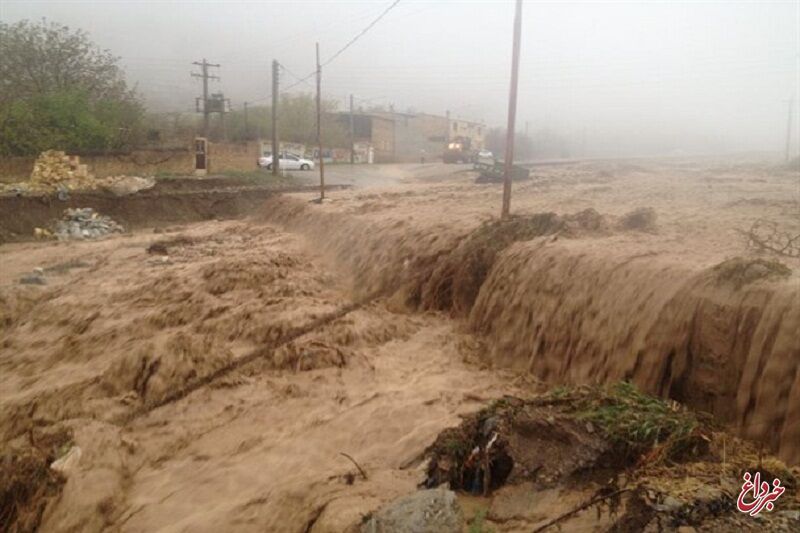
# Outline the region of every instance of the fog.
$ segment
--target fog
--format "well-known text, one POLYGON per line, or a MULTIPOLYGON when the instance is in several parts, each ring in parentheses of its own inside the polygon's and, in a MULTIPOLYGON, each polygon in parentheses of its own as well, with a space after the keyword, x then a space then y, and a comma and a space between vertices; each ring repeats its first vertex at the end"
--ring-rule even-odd
MULTIPOLYGON (((798 92, 800 40, 800 2, 539 3, 527 1, 524 6, 517 129, 551 130, 565 137, 582 155, 629 155, 713 153, 752 150, 778 152, 784 149, 789 99, 798 92)), ((211 89, 223 91, 236 107, 265 100, 270 91, 270 61, 277 58, 290 72, 302 78, 314 69, 314 43, 319 41, 324 62, 392 4, 389 0, 354 2, 42 2, 2 0, 0 18, 6 22, 44 17, 88 32, 99 45, 120 56, 129 80, 137 85, 152 111, 192 111, 202 86, 190 74, 192 62, 204 58, 221 65, 211 89)), ((485 121, 494 127, 504 125, 507 109, 514 2, 402 1, 374 27, 323 70, 323 95, 343 102, 353 93, 357 106, 392 105, 399 111, 412 110, 485 121)), ((284 86, 298 81, 290 75, 284 74, 284 86)), ((300 84, 292 90, 314 90, 310 84, 300 84)))

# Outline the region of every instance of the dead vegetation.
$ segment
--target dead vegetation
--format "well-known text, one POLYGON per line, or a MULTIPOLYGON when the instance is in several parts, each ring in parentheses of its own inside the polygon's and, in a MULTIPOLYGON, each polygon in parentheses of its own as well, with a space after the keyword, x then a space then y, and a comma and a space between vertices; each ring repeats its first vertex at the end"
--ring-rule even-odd
POLYGON ((792 258, 800 258, 800 233, 794 234, 781 228, 777 222, 763 219, 756 219, 748 230, 737 230, 746 238, 746 247, 751 250, 757 253, 769 253, 792 258))
POLYGON ((655 209, 648 207, 636 209, 624 215, 620 220, 618 225, 621 229, 648 232, 654 232, 657 227, 657 215, 655 209))
MULTIPOLYGON (((611 517, 608 530, 670 529, 684 525, 732 528, 742 519, 734 506, 744 472, 759 472, 767 482, 779 477, 786 489, 781 508, 789 511, 796 508, 797 475, 777 459, 765 455, 753 445, 717 430, 708 416, 695 413, 674 402, 645 395, 628 382, 606 387, 557 388, 547 394, 527 399, 507 397, 464 419, 460 426, 443 431, 427 452, 429 459, 425 487, 434 487, 446 483, 451 489, 490 498, 487 519, 503 524, 514 491, 544 494, 571 494, 577 504, 560 514, 548 513, 545 521, 531 519, 537 531, 544 531, 593 507, 606 509, 611 517), (495 491, 503 504, 493 506, 495 491), (589 495, 575 500, 576 493, 589 495)), ((790 531, 790 514, 761 518, 776 531, 790 531)), ((530 496, 521 499, 519 513, 531 512, 530 496)))
POLYGON ((738 257, 727 260, 717 265, 713 269, 716 282, 720 284, 730 284, 739 289, 755 282, 782 279, 788 278, 793 273, 791 269, 779 261, 763 259, 749 259, 738 257))
POLYGON ((548 394, 531 400, 508 398, 498 401, 467 420, 459 427, 444 432, 430 450, 432 459, 429 468, 427 485, 435 486, 445 480, 454 488, 487 494, 504 483, 516 468, 514 477, 549 483, 596 465, 600 459, 621 466, 640 464, 654 465, 678 458, 698 456, 706 450, 711 428, 696 415, 674 402, 661 400, 641 393, 630 383, 620 383, 607 389, 585 387, 574 389, 559 388, 548 394))
POLYGON ((64 431, 35 435, 33 431, 29 434, 28 445, 21 449, 9 449, 0 456, 0 530, 11 533, 33 532, 37 530, 48 502, 59 494, 65 480, 59 473, 50 468, 50 464, 68 450, 71 439, 70 435, 64 431))

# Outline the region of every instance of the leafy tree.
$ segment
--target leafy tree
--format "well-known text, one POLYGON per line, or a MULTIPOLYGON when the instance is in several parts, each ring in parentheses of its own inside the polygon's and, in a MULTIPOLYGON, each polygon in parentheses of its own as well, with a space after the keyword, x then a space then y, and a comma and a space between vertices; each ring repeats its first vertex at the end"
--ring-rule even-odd
POLYGON ((139 137, 143 108, 134 91, 127 86, 122 71, 117 65, 118 58, 94 45, 85 32, 43 20, 39 22, 22 21, 12 24, 0 22, 0 140, 0 155, 28 155, 47 149, 61 149, 71 151, 97 151, 122 148, 139 137))
MULTIPOLYGON (((313 146, 316 142, 316 103, 314 97, 307 93, 281 94, 278 121, 279 136, 282 141, 298 142, 313 146)), ((242 140, 258 138, 270 139, 272 134, 270 106, 251 106, 248 110, 248 133, 245 130, 243 110, 239 109, 228 114, 225 118, 228 138, 232 140, 242 140)), ((349 147, 349 132, 336 117, 337 101, 323 100, 322 117, 323 143, 327 147, 349 147)), ((211 138, 221 138, 222 134, 220 124, 215 120, 211 128, 211 138)))

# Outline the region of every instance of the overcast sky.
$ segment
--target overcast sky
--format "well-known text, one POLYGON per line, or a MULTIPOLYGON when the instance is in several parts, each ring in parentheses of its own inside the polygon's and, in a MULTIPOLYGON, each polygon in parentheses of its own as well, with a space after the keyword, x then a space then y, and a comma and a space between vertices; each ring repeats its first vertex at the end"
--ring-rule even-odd
MULTIPOLYGON (((786 129, 788 101, 798 90, 800 47, 800 2, 524 2, 518 129, 552 129, 574 140, 585 139, 590 153, 686 153, 737 150, 782 150, 786 129)), ((223 65, 211 89, 224 91, 235 107, 267 97, 270 89, 270 62, 274 57, 300 78, 314 69, 314 42, 319 41, 324 62, 391 4, 393 0, 260 2, 33 1, 0 0, 0 19, 6 22, 43 17, 84 30, 101 46, 120 56, 130 82, 136 83, 152 108, 172 111, 191 110, 201 82, 189 76, 192 61, 204 59, 223 65)), ((514 3, 510 1, 403 0, 376 25, 323 71, 324 95, 343 101, 353 93, 358 105, 393 104, 397 110, 413 109, 442 115, 448 108, 454 115, 503 125, 507 110, 514 3)), ((300 84, 296 90, 312 90, 311 85, 300 84)), ((285 73, 285 84, 297 81, 285 73)))

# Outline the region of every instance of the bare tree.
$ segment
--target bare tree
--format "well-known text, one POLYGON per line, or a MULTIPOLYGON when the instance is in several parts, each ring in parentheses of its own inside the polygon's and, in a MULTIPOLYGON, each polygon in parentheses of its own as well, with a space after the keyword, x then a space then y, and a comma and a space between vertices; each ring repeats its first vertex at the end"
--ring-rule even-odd
POLYGON ((783 231, 776 222, 763 219, 757 219, 747 231, 737 230, 746 237, 748 247, 759 252, 768 252, 787 257, 800 258, 800 234, 793 234, 787 231, 783 231))

